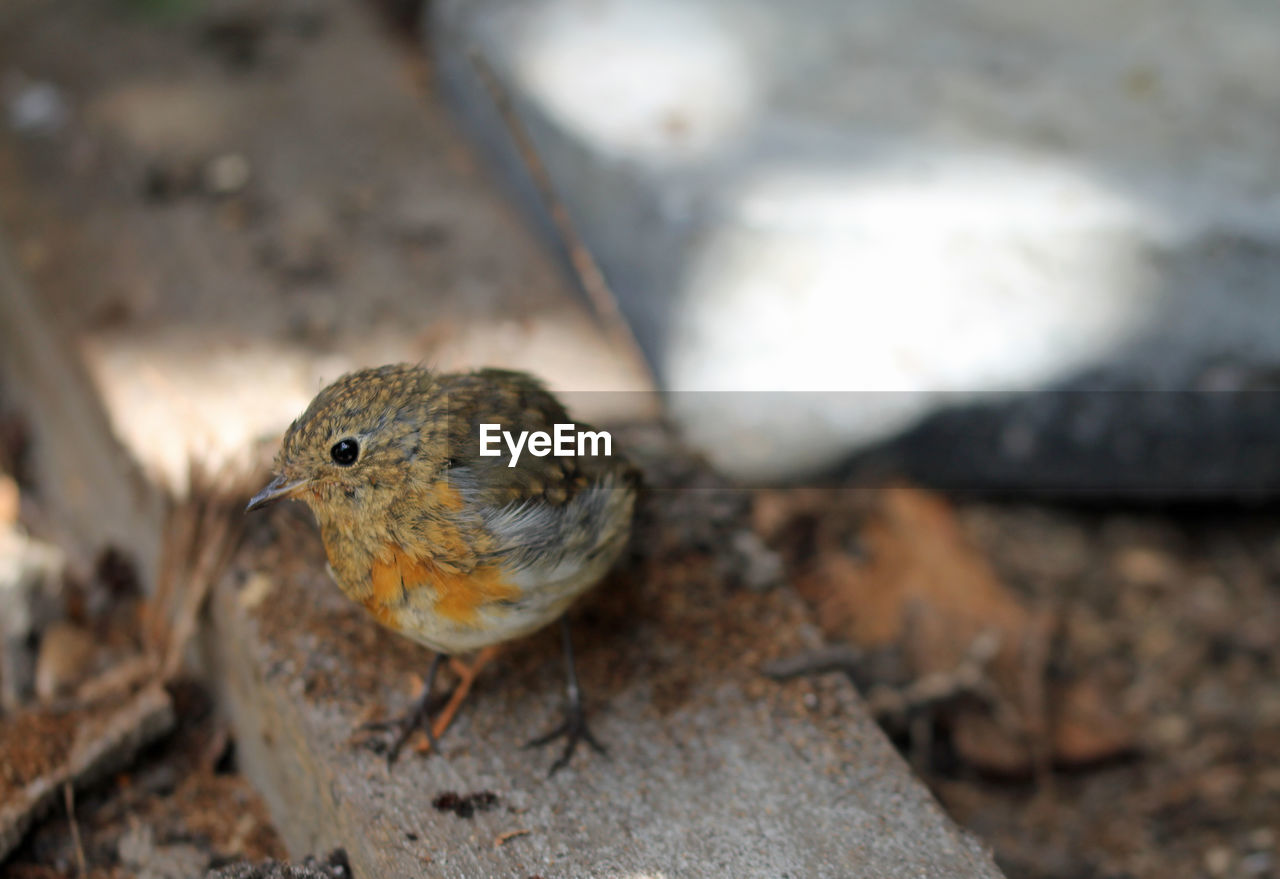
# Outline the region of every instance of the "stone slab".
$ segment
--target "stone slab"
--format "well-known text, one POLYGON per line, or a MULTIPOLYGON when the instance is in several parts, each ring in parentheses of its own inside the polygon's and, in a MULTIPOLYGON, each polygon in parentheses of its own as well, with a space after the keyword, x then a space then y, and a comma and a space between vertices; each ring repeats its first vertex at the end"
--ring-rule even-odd
MULTIPOLYGON (((209 642, 236 734, 238 760, 260 787, 291 852, 345 848, 357 877, 555 876, 560 877, 998 877, 989 856, 944 817, 839 675, 781 685, 765 680, 757 665, 779 654, 816 647, 820 639, 797 596, 784 588, 761 594, 731 587, 710 555, 662 552, 653 540, 573 614, 578 665, 594 731, 608 747, 607 759, 585 749, 559 774, 547 776, 555 751, 523 749, 523 742, 557 722, 563 689, 562 662, 554 629, 513 645, 485 672, 435 756, 407 752, 392 769, 353 732, 362 721, 405 708, 430 653, 377 627, 361 609, 341 596, 324 572, 322 550, 306 513, 283 508, 250 528, 249 544, 213 597, 215 625, 209 642), (438 797, 493 793, 496 807, 465 819, 436 807, 438 797)), ((671 493, 668 506, 690 502, 671 493)))
MULTIPOLYGON (((997 416, 972 428, 982 438, 1011 427, 1017 441, 966 449, 929 441, 916 463, 950 454, 953 482, 1036 490, 1063 482, 1054 440, 1074 428, 1070 416, 1042 421, 998 406, 1009 392, 1071 389, 1086 392, 1099 427, 1079 442, 1067 487, 1113 493, 1280 491, 1280 474, 1226 441, 1254 436, 1253 416, 1213 420, 1203 431, 1197 409, 1135 403, 1131 394, 1178 390, 1218 394, 1273 390, 1280 348, 1280 174, 1273 134, 1280 121, 1280 10, 1248 0, 1021 2, 1014 0, 813 0, 784 4, 755 0, 447 0, 432 4, 431 44, 459 115, 535 212, 522 171, 466 60, 473 47, 484 53, 514 95, 556 185, 610 278, 665 388, 674 414, 720 466, 747 479, 795 478, 900 433, 932 414, 977 402, 997 416), (1180 480, 1203 461, 1206 442, 1220 461, 1221 479, 1180 480), (768 392, 831 391, 831 395, 762 398, 768 392)), ((1280 440, 1280 419, 1273 412, 1260 445, 1280 440)))

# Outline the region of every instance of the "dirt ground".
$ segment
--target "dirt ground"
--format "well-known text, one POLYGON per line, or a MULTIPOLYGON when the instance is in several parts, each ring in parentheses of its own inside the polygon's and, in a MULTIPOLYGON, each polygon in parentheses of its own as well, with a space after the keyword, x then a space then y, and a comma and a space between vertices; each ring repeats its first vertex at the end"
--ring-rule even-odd
POLYGON ((882 723, 954 819, 988 843, 1010 879, 1074 879, 1078 877, 1255 877, 1280 875, 1280 654, 1280 521, 1271 510, 1218 507, 1126 509, 945 499, 916 489, 890 487, 880 490, 757 499, 757 521, 788 557, 789 579, 809 600, 828 636, 868 647, 853 674, 882 723), (998 714, 952 671, 972 631, 1001 631, 1018 651, 994 656, 979 680, 1024 711, 1013 737, 991 719, 998 714), (903 718, 902 695, 915 692, 925 708, 903 718))
POLYGON ((974 504, 961 507, 960 519, 1012 588, 1039 606, 1052 607, 1063 622, 1063 633, 1051 662, 1052 674, 1091 677, 1115 695, 1133 734, 1133 748, 1102 765, 1060 769, 1037 782, 985 778, 943 754, 932 762, 924 777, 954 818, 992 845, 1009 877, 1260 877, 1280 875, 1280 651, 1280 520, 1270 512, 1214 509, 1132 512, 1087 511, 1038 506, 974 504))
MULTIPOLYGON (((254 862, 285 855, 261 801, 246 779, 235 772, 234 747, 223 728, 213 721, 213 711, 204 689, 192 681, 173 688, 179 726, 169 738, 145 752, 130 770, 120 772, 78 797, 74 807, 75 822, 89 878, 140 876, 177 879, 204 875, 207 869, 247 859, 254 862)), ((8 861, 6 875, 19 879, 78 876, 76 842, 65 808, 56 808, 8 861)))
MULTIPOLYGON (((902 571, 926 570, 935 584, 954 569, 958 605, 982 617, 974 583, 1011 626, 1044 633, 1034 681, 1053 715, 1057 694, 1082 692, 1104 706, 1055 739, 1046 727, 1025 734, 1030 761, 1003 766, 956 718, 990 715, 952 699, 886 722, 896 741, 955 820, 989 844, 1010 879, 1068 879, 1280 876, 1280 518, 1271 508, 1134 509, 932 499, 928 508, 955 527, 953 555, 925 563, 912 554, 939 543, 937 531, 908 521, 887 544, 875 540, 886 495, 863 491, 797 499, 775 491, 755 497, 761 534, 786 560, 783 586, 766 577, 740 588, 799 588, 834 641, 851 640, 873 614, 855 606, 854 621, 826 618, 854 582, 885 593, 896 589, 892 571, 867 574, 896 551, 902 571)), ((78 850, 85 857, 85 876, 183 876, 286 854, 251 784, 237 772, 235 745, 218 721, 203 683, 187 679, 171 688, 180 723, 168 737, 76 799, 73 821, 60 805, 28 837, 3 868, 16 879, 79 875, 78 850)), ((388 233, 356 190, 343 193, 357 219, 314 233, 302 217, 294 228, 258 214, 254 186, 228 193, 238 168, 136 160, 129 179, 83 173, 86 182, 137 213, 167 209, 198 238, 221 226, 251 238, 238 262, 275 277, 285 302, 277 321, 292 338, 336 348, 343 337, 347 302, 330 280, 349 262, 430 261, 442 245, 437 217, 392 216, 388 233), (308 313, 309 323, 289 324, 294 311, 308 313)), ((315 37, 314 23, 292 3, 286 28, 236 27, 234 17, 204 29, 187 45, 205 67, 239 76, 285 69, 315 37)), ((54 221, 49 214, 22 215, 34 202, 2 199, 6 225, 18 229, 24 267, 41 283, 91 284, 99 266, 66 266, 38 242, 54 221)), ((159 309, 145 285, 111 290, 81 317, 86 324, 112 326, 159 309)), ((23 419, 0 399, 0 467, 27 493, 23 419)), ((896 655, 880 678, 903 691, 930 669, 896 655)), ((0 91, 26 88, 30 72, 5 69, 0 60, 0 91)), ((68 56, 50 65, 72 81, 93 77, 68 56)), ((86 169, 100 161, 89 143, 70 151, 86 169)), ((108 601, 128 605, 137 595, 107 589, 108 601)), ((16 0, 13 10, 38 10, 39 2, 16 0)), ((388 51, 408 52, 403 40, 388 38, 388 51)), ((884 650, 910 653, 889 637, 884 650)), ((118 213, 91 219, 115 225, 118 213)), ((0 770, 15 757, 0 753, 0 770)))

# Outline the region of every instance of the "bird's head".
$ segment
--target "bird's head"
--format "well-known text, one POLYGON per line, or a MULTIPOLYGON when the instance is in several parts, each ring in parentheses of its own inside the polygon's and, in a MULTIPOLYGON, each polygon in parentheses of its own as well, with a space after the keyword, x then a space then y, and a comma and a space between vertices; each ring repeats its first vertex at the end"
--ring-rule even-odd
POLYGON ((360 370, 343 376, 321 391, 287 430, 273 468, 275 476, 248 504, 248 512, 282 499, 305 500, 321 520, 345 513, 375 513, 390 504, 412 477, 429 476, 447 460, 444 426, 435 411, 434 379, 427 369, 407 364, 360 370))

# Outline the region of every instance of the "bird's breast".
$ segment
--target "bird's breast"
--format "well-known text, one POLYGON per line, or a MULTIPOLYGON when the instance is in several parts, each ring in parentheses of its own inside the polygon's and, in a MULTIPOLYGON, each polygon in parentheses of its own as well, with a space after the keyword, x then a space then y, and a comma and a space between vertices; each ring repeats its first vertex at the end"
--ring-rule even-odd
POLYGON ((513 602, 519 599, 522 590, 505 576, 498 565, 482 565, 466 572, 451 570, 428 559, 417 557, 398 546, 391 546, 384 555, 374 560, 370 575, 371 589, 361 602, 380 621, 393 628, 405 628, 405 611, 427 607, 444 621, 461 626, 475 626, 480 620, 481 611, 491 605, 513 602))

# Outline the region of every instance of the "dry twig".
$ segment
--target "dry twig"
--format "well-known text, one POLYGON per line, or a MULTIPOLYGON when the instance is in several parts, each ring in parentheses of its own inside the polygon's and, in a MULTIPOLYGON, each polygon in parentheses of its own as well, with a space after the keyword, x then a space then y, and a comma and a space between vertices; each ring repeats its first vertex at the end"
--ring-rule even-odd
POLYGON ((206 474, 193 465, 190 475, 188 497, 175 502, 166 530, 159 576, 148 619, 147 642, 149 650, 156 659, 161 680, 169 682, 177 675, 186 646, 197 630, 200 614, 211 588, 228 564, 244 531, 240 505, 246 492, 243 478, 237 478, 225 471, 219 474, 206 474))
POLYGON ((504 845, 512 839, 532 833, 530 828, 518 828, 502 832, 494 839, 494 847, 498 848, 504 845))
POLYGON ((143 624, 144 655, 126 660, 80 686, 72 699, 31 711, 45 712, 57 740, 58 758, 47 765, 30 767, 31 777, 19 780, 0 800, 0 858, 18 843, 31 823, 49 808, 60 788, 66 804, 82 876, 86 871, 74 810, 74 786, 88 783, 104 771, 126 764, 139 749, 173 728, 173 706, 165 686, 179 673, 183 652, 198 628, 199 616, 211 588, 228 563, 241 535, 240 501, 245 494, 239 482, 226 477, 213 480, 193 468, 188 498, 176 502, 168 522, 160 574, 143 624))
POLYGON ((69 780, 63 783, 63 797, 76 857, 78 876, 84 879, 88 874, 87 864, 78 823, 75 813, 74 793, 73 786, 69 780))
MULTIPOLYGON (((1001 644, 1000 633, 989 629, 975 638, 956 667, 949 671, 926 674, 904 686, 898 687, 881 684, 865 687, 864 697, 874 717, 882 724, 908 727, 915 718, 966 698, 972 698, 988 706, 999 725, 1022 735, 1026 727, 1018 713, 1001 694, 988 673, 988 668, 999 652, 1001 644)), ((862 666, 866 658, 863 652, 846 645, 830 645, 812 652, 771 662, 762 667, 763 673, 777 680, 786 680, 800 676, 839 671, 844 672, 857 687, 867 677, 862 666)))
MULTIPOLYGON (((65 754, 30 778, 0 786, 9 787, 0 798, 0 861, 21 840, 27 828, 54 803, 59 792, 65 785, 90 783, 96 778, 128 762, 139 749, 167 732, 174 724, 173 707, 167 691, 159 685, 149 683, 116 705, 108 705, 76 722, 67 724, 71 739, 65 754)), ((22 734, 20 720, 6 725, 12 734, 22 734)), ((0 752, 17 745, 5 742, 0 736, 0 752)))

